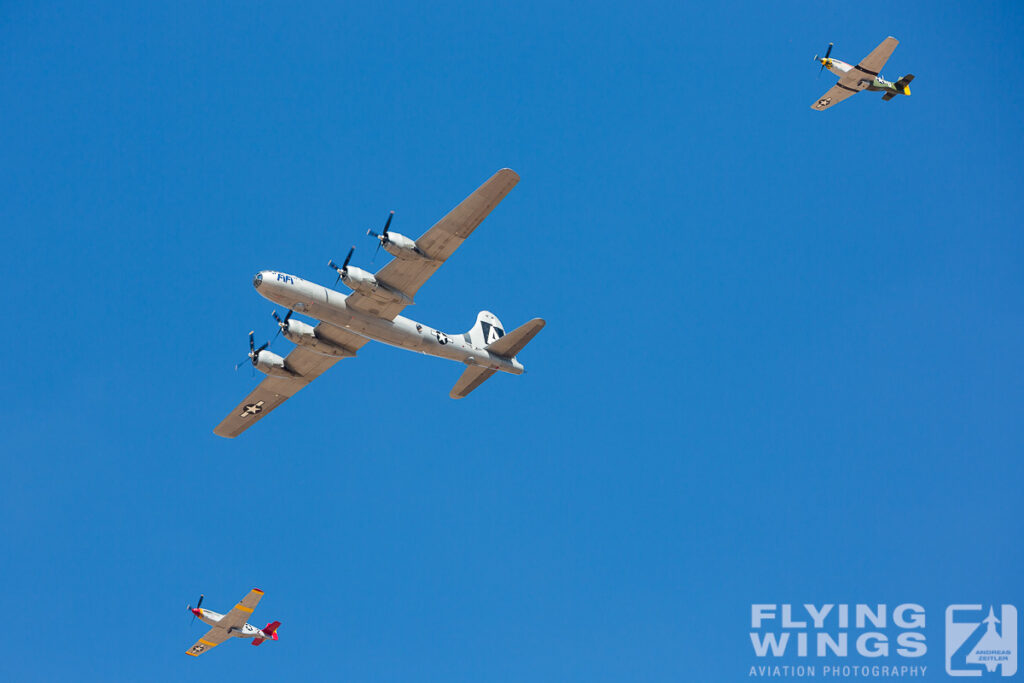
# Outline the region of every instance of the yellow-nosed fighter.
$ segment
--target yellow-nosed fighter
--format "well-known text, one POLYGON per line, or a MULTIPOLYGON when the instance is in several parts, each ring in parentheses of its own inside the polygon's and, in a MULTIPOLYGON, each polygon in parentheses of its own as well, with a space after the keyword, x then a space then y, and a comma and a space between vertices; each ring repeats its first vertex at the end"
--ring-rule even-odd
POLYGON ((915 77, 911 74, 906 75, 891 83, 884 79, 880 72, 899 42, 896 38, 889 36, 856 66, 829 57, 834 44, 829 44, 826 54, 822 57, 815 56, 814 60, 821 63, 821 69, 827 68, 832 72, 839 76, 839 81, 810 107, 822 111, 863 90, 884 91, 883 101, 887 101, 900 94, 910 96, 909 84, 915 77))

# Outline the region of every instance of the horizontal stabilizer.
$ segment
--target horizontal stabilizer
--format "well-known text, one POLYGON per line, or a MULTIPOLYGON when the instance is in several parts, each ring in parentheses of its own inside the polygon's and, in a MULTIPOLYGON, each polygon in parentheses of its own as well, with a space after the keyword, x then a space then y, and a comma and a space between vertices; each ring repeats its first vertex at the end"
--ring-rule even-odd
POLYGON ((505 335, 487 346, 486 350, 490 353, 507 358, 513 358, 521 351, 546 324, 542 318, 535 318, 505 335))
POLYGON ((894 85, 897 91, 908 96, 910 95, 909 83, 914 79, 914 74, 907 74, 899 79, 894 85))
POLYGON ((894 98, 895 97, 895 93, 886 93, 882 98, 883 101, 888 101, 894 98))
POLYGON ((450 393, 450 397, 454 399, 464 398, 466 396, 494 374, 495 370, 493 369, 475 366, 469 366, 462 374, 450 393))

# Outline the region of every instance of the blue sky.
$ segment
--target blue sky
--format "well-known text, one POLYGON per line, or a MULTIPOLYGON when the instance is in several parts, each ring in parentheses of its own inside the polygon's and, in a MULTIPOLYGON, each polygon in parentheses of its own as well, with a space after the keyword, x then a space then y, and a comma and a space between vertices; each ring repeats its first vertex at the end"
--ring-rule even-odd
POLYGON ((1017 3, 590 4, 182 3, 8 4, 0 13, 0 207, 8 337, 0 483, 0 608, 7 618, 0 677, 9 680, 348 680, 501 681, 738 680, 756 663, 749 639, 751 603, 921 603, 928 611, 928 678, 944 679, 941 618, 950 602, 1024 603, 1021 504, 1024 389, 1022 279, 1021 5, 1017 3), (215 438, 211 429, 258 381, 241 369, 250 328, 265 339, 274 331, 270 305, 251 288, 252 273, 269 267, 330 284, 326 262, 357 244, 355 263, 368 268, 375 244, 363 234, 395 210, 394 230, 416 237, 501 166, 517 170, 523 181, 421 292, 409 316, 454 333, 470 328, 479 309, 493 310, 509 328, 541 315, 549 324, 521 356, 527 376, 497 376, 462 402, 447 398, 460 366, 371 343, 236 441, 215 438), (808 108, 835 80, 810 60, 834 40, 834 56, 855 63, 890 33, 902 40, 883 74, 916 73, 912 97, 886 102, 864 93, 823 114, 808 108), (195 661, 183 653, 203 631, 183 608, 205 592, 207 607, 224 611, 255 585, 267 591, 253 621, 281 620, 280 641, 256 650, 236 640, 195 661))

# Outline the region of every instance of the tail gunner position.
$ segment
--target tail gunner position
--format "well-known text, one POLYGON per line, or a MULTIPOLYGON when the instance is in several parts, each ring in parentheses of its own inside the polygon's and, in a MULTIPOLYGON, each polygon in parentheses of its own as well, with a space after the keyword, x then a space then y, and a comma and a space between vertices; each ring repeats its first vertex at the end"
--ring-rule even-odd
POLYGON ((359 349, 370 340, 462 363, 467 367, 449 394, 453 398, 463 398, 498 371, 521 375, 525 369, 515 356, 546 324, 538 317, 507 333, 498 318, 485 310, 479 313, 473 327, 464 334, 448 334, 399 315, 405 307, 414 304, 414 297, 420 288, 519 181, 519 176, 509 168, 500 170, 417 240, 390 231, 391 215, 380 234, 368 231, 394 259, 374 274, 350 265, 354 246, 340 266, 332 260, 327 264, 337 273, 337 278, 353 291, 346 295, 304 279, 276 271, 260 271, 252 283, 260 295, 288 309, 283 318, 273 311, 281 334, 297 345, 286 358, 268 351, 269 341, 256 348, 253 331, 249 336, 249 362, 268 376, 214 429, 215 434, 233 439, 341 359, 355 356, 359 349), (292 318, 295 311, 320 322, 314 325, 292 318))
POLYGON ((880 71, 893 52, 899 41, 890 35, 863 60, 855 66, 829 57, 833 46, 831 42, 823 58, 815 56, 814 60, 821 63, 820 71, 827 68, 839 77, 839 81, 817 101, 811 105, 812 109, 823 111, 854 94, 864 90, 885 92, 881 100, 888 101, 898 95, 911 95, 909 84, 915 77, 911 74, 906 75, 893 82, 889 82, 882 77, 880 71))

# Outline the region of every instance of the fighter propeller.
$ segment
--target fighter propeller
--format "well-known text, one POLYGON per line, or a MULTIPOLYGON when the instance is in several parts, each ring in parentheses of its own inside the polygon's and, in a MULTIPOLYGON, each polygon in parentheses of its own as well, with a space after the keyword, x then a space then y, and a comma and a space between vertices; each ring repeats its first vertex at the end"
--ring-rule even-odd
MULTIPOLYGON (((196 610, 200 609, 204 598, 202 593, 196 605, 196 610)), ((193 624, 196 617, 196 612, 193 612, 193 617, 192 622, 193 624)), ((191 605, 187 605, 187 609, 191 612, 193 608, 191 606, 191 605)))
POLYGON ((347 269, 355 248, 353 245, 340 268, 333 260, 329 260, 328 266, 338 273, 338 276, 333 286, 336 287, 338 282, 342 277, 347 275, 347 269))
POLYGON ((392 210, 387 219, 383 230, 380 234, 373 232, 371 228, 367 230, 367 235, 371 235, 378 239, 378 244, 377 249, 374 254, 374 260, 382 246, 390 241, 388 234, 389 227, 392 221, 395 212, 392 210))
POLYGON ((814 61, 821 61, 821 67, 819 70, 819 77, 823 70, 831 52, 833 47, 833 43, 831 41, 823 58, 819 59, 818 55, 815 54, 814 61))

